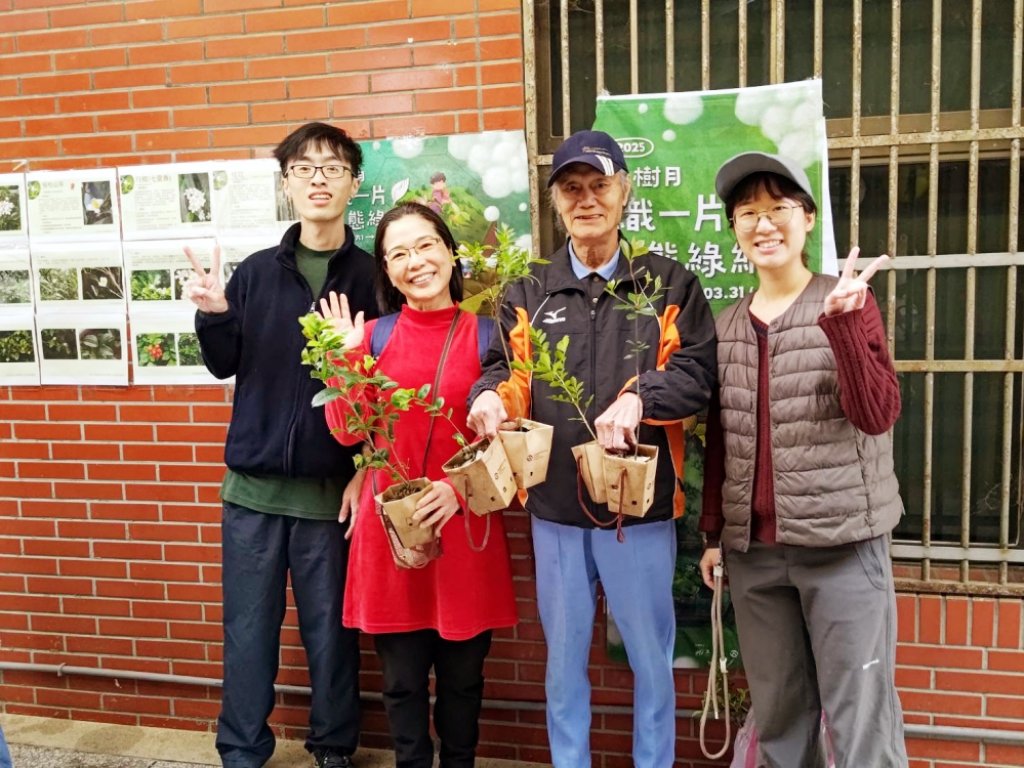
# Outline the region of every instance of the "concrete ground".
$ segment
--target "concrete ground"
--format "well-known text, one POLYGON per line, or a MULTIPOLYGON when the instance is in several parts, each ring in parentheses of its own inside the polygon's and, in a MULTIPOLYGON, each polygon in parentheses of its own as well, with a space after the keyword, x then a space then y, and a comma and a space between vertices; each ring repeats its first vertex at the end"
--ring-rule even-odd
MULTIPOLYGON (((6 714, 0 716, 0 722, 11 749, 14 768, 184 768, 220 765, 212 733, 75 721, 6 714)), ((299 741, 278 741, 276 752, 265 768, 311 768, 312 760, 299 741)), ((356 768, 388 768, 394 764, 392 754, 388 751, 360 749, 356 756, 356 768)), ((477 768, 545 768, 540 764, 481 758, 477 760, 477 768)))

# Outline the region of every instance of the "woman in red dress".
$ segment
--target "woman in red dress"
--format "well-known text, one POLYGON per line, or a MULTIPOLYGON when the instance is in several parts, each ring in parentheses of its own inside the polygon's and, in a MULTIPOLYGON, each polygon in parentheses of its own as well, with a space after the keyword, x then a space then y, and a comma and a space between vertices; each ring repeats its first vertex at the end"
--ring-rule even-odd
MULTIPOLYGON (((468 540, 483 541, 488 520, 467 512, 468 519, 447 525, 460 509, 460 499, 440 468, 458 449, 452 424, 442 418, 431 418, 421 406, 402 413, 395 428, 394 457, 410 469, 410 477, 427 476, 434 487, 420 500, 414 520, 439 532, 443 555, 418 569, 398 568, 383 526, 375 510, 373 495, 392 484, 387 471, 369 470, 349 531, 352 538, 342 622, 371 634, 383 666, 384 702, 394 743, 397 768, 432 768, 434 751, 429 729, 429 675, 432 667, 435 677, 434 725, 440 741, 441 768, 468 768, 474 765, 483 688, 483 666, 494 629, 514 626, 517 620, 509 554, 501 513, 490 514, 490 534, 482 551, 474 551, 468 540)), ((438 379, 437 390, 456 425, 466 423, 468 390, 480 375, 477 317, 457 308, 462 296, 462 277, 455 258, 457 244, 443 220, 427 206, 410 202, 385 213, 377 229, 374 252, 381 310, 400 313, 387 342, 377 357, 377 369, 404 387, 417 389, 438 379), (450 348, 442 362, 442 351, 450 334, 450 348)), ((345 297, 332 295, 320 308, 345 335, 345 347, 369 355, 374 322, 350 317, 345 297)), ((344 433, 346 409, 339 399, 327 404, 327 422, 341 442, 352 445, 362 438, 344 433)))

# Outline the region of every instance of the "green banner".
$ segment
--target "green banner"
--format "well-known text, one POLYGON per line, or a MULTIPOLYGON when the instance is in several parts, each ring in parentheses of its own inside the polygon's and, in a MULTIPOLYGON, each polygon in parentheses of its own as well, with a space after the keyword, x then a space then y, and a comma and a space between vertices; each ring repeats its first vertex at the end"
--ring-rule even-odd
POLYGON ((528 250, 531 246, 528 165, 524 133, 520 131, 491 131, 479 133, 429 137, 419 136, 359 142, 364 154, 363 183, 350 204, 346 221, 355 233, 357 245, 371 252, 376 226, 385 212, 399 203, 417 201, 434 208, 445 220, 459 243, 493 243, 495 232, 505 223, 518 234, 517 243, 528 250))
POLYGON ((594 128, 608 133, 618 141, 625 154, 633 183, 633 195, 623 220, 623 229, 629 238, 642 240, 666 255, 679 260, 698 275, 715 313, 750 292, 757 285, 753 269, 737 246, 714 186, 715 172, 724 161, 740 152, 753 150, 788 156, 802 166, 810 179, 820 217, 807 246, 812 270, 836 273, 836 255, 828 194, 827 151, 820 79, 801 82, 717 91, 599 97, 594 128))

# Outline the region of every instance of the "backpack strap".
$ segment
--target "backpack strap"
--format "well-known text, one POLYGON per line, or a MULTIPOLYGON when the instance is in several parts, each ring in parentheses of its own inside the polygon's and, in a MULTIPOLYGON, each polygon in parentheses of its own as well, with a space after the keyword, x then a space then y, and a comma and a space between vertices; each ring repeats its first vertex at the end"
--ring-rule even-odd
MULTIPOLYGON (((378 318, 371 332, 370 343, 370 354, 375 358, 379 357, 390 338, 400 313, 392 313, 378 318)), ((494 332, 496 324, 493 318, 477 314, 478 342, 478 359, 483 360, 490 345, 494 332)))
POLYGON ((400 313, 391 313, 378 318, 371 333, 370 344, 370 353, 374 358, 378 358, 389 340, 400 313))
POLYGON ((482 315, 477 315, 478 339, 478 355, 481 362, 483 361, 489 348, 494 332, 496 325, 494 318, 482 315))

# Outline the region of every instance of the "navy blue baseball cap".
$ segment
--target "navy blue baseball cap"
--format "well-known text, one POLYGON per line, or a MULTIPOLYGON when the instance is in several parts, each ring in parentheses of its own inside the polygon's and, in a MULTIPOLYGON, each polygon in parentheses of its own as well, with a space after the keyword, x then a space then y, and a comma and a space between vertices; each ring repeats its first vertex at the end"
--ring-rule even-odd
POLYGON ((573 163, 584 163, 609 176, 614 175, 617 171, 628 171, 622 150, 618 143, 608 134, 600 131, 585 130, 572 134, 557 148, 553 156, 552 171, 547 183, 549 188, 559 176, 573 163))

